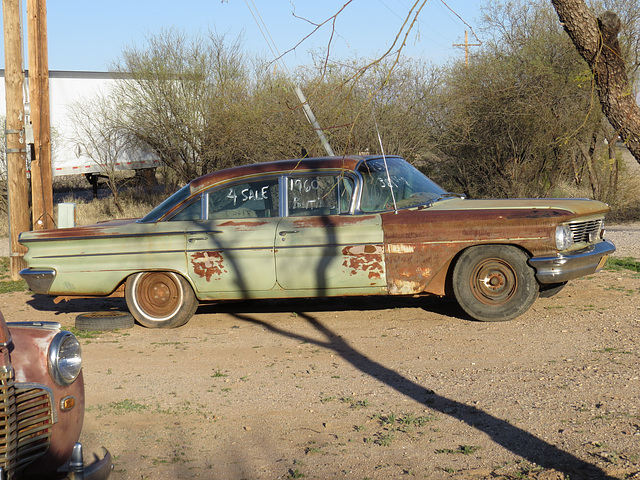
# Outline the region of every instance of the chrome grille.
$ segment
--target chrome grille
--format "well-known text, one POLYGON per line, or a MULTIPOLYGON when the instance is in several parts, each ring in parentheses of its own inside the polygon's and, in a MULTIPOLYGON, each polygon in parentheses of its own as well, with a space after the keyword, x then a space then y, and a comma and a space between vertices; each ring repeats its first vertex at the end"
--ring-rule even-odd
POLYGON ((5 366, 0 373, 0 466, 3 470, 4 479, 10 480, 18 473, 45 454, 49 448, 51 435, 51 427, 53 423, 51 394, 44 386, 31 384, 14 384, 13 368, 5 366))
POLYGON ((17 420, 13 370, 11 366, 1 366, 0 379, 0 465, 3 469, 5 478, 9 479, 13 478, 15 471, 15 462, 17 450, 17 420))
POLYGON ((587 221, 570 223, 569 226, 572 233, 574 243, 592 242, 599 238, 600 231, 603 223, 603 219, 598 219, 587 221))

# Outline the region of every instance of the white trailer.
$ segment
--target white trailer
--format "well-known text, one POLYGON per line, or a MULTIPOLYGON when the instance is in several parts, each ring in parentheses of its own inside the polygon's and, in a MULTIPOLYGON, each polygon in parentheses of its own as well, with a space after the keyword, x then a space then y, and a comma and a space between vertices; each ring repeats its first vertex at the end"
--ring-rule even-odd
MULTIPOLYGON (((79 145, 73 139, 74 134, 73 119, 70 107, 73 103, 83 98, 89 98, 108 92, 119 78, 108 72, 50 71, 49 89, 50 93, 50 120, 52 132, 52 175, 57 176, 83 174, 91 181, 96 180, 98 176, 105 173, 105 169, 99 165, 91 158, 85 155, 79 145)), ((156 156, 149 152, 139 151, 128 151, 123 154, 122 158, 115 166, 115 170, 138 170, 158 167, 160 163, 156 156)), ((0 115, 6 118, 6 104, 4 74, 4 70, 0 69, 0 115)), ((24 87, 28 90, 28 82, 24 87)), ((7 172, 0 172, 1 176, 7 172)))

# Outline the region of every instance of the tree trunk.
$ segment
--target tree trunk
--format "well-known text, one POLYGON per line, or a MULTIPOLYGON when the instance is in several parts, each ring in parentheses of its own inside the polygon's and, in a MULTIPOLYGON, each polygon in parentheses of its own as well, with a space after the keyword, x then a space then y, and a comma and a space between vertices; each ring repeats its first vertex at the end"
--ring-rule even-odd
POLYGON ((600 102, 603 112, 636 159, 640 164, 640 109, 635 100, 632 89, 629 83, 624 60, 622 56, 618 40, 621 23, 616 13, 608 11, 597 17, 587 6, 584 0, 551 0, 562 24, 581 56, 585 59, 592 70, 600 102))

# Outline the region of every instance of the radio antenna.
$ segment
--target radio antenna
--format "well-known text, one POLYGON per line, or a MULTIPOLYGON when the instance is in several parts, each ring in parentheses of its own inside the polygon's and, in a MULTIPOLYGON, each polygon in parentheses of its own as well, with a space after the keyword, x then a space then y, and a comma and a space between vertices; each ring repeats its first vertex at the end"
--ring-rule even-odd
POLYGON ((383 144, 377 122, 375 111, 373 111, 374 122, 376 129, 377 134, 382 155, 386 173, 388 183, 391 193, 393 204, 395 214, 398 214, 397 206, 394 189, 391 180, 383 144))

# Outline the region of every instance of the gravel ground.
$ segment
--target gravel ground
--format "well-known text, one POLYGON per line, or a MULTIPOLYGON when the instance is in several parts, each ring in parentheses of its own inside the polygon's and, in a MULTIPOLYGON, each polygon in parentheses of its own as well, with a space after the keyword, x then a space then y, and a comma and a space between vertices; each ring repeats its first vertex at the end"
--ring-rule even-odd
MULTIPOLYGON (((113 480, 176 479, 345 479, 568 480, 640 480, 640 276, 630 271, 606 271, 573 281, 555 297, 538 300, 526 314, 508 323, 469 322, 453 302, 436 298, 374 298, 313 301, 245 302, 201 306, 191 322, 176 330, 153 330, 136 326, 130 330, 82 335, 87 404, 82 440, 87 455, 105 445, 115 457, 113 480)), ((0 296, 0 308, 8 320, 52 320, 72 329, 77 313, 125 308, 122 299, 74 300, 55 304, 50 297, 16 292, 0 296)), ((612 225, 607 236, 618 245, 618 256, 640 258, 639 225, 612 225)))

